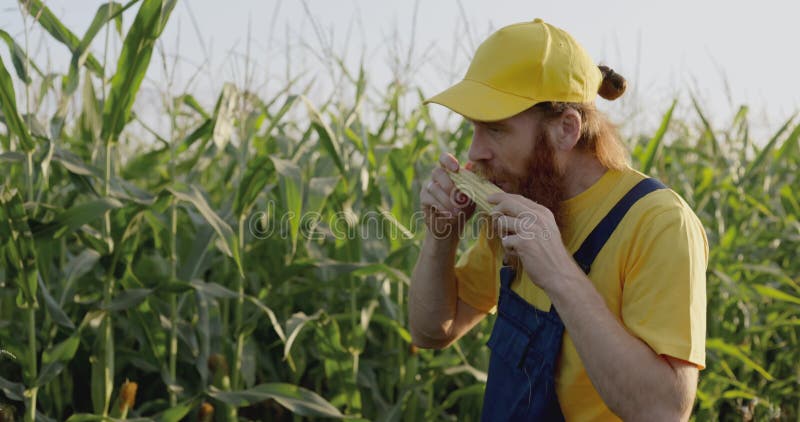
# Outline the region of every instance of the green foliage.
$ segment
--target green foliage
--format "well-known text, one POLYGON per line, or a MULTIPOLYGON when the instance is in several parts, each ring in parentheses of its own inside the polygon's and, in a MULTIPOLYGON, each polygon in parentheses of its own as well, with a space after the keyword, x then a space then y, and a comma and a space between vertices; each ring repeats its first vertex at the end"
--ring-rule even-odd
MULTIPOLYGON (((131 110, 157 41, 176 2, 151 0, 103 4, 83 37, 75 36, 38 0, 23 1, 35 21, 72 53, 62 90, 53 89, 53 76, 28 70, 26 53, 4 32, 0 34, 10 49, 17 79, 26 90, 40 77, 43 97, 61 105, 54 116, 36 116, 49 124, 49 131, 39 129, 36 117, 19 114, 12 75, 0 65, 0 89, 3 118, 0 211, 0 409, 33 420, 118 420, 119 387, 127 379, 140 385, 130 420, 195 420, 213 407, 216 420, 351 417, 378 420, 478 420, 488 361, 487 338, 493 321, 490 317, 452 347, 442 351, 417 350, 406 328, 407 287, 423 234, 417 196, 443 148, 463 158, 472 136, 467 123, 446 131, 420 105, 405 111, 402 101, 418 104, 424 95, 395 81, 367 102, 367 75, 362 67, 354 78, 342 64, 342 94, 316 106, 293 81, 266 100, 233 83, 226 84, 212 113, 187 92, 162 101, 173 126, 169 137, 152 131, 139 143, 134 143, 131 110), (138 8, 112 76, 89 52, 91 43, 104 24, 121 28, 122 14, 135 4, 138 8), (375 122, 361 117, 367 104, 375 108, 375 122), (121 147, 137 153, 118 160, 121 147)), ((692 99, 698 122, 677 120, 673 102, 654 136, 631 141, 634 165, 663 180, 685 198, 704 223, 709 240, 707 369, 702 372, 695 412, 697 420, 800 418, 797 363, 800 359, 800 266, 793 260, 800 247, 800 200, 795 190, 800 172, 800 126, 792 117, 763 145, 750 140, 747 107, 739 109, 728 129, 714 129, 697 101, 692 99)))
MULTIPOLYGON (((138 12, 130 29, 125 38, 117 65, 117 70, 111 81, 111 87, 103 112, 103 127, 101 137, 105 142, 110 143, 115 141, 129 119, 134 100, 148 67, 155 43, 163 30, 174 6, 176 1, 148 0, 143 0, 138 12)), ((85 46, 82 42, 76 53, 81 54, 80 48, 85 46)), ((88 31, 96 31, 93 26, 88 31)), ((84 37, 90 41, 92 37, 84 37)))
POLYGON ((34 142, 26 124, 18 112, 15 93, 12 80, 1 58, 0 61, 0 109, 2 111, 7 131, 3 146, 6 150, 10 149, 10 139, 14 137, 18 140, 20 149, 27 152, 35 148, 34 142))

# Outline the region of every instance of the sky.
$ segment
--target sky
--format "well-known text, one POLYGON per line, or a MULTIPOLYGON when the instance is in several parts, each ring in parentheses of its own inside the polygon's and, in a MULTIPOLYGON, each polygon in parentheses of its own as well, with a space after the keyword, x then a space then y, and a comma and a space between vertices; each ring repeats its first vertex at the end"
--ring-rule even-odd
MULTIPOLYGON (((186 0, 179 2, 160 41, 169 63, 166 75, 160 59, 153 61, 141 96, 160 95, 169 79, 175 94, 187 87, 204 103, 212 105, 225 80, 256 85, 267 96, 283 85, 287 75, 301 72, 320 81, 316 86, 323 91, 333 83, 329 50, 354 69, 363 61, 373 87, 379 90, 397 76, 421 88, 428 97, 460 80, 475 49, 492 31, 509 24, 540 18, 570 32, 598 63, 606 64, 628 79, 629 93, 613 103, 598 99, 598 107, 625 122, 631 132, 652 130, 675 97, 683 113, 691 114, 691 95, 695 96, 717 126, 725 127, 742 104, 750 107, 754 132, 767 136, 800 109, 800 54, 795 53, 800 39, 800 0, 725 1, 707 0, 638 1, 436 0, 405 1, 371 0, 231 0, 226 1, 186 0), (411 67, 398 70, 395 57, 411 57, 411 67), (250 65, 249 80, 245 82, 245 64, 250 65)), ((76 0, 50 0, 44 1, 69 28, 81 36, 102 1, 76 0)), ((69 60, 66 49, 34 27, 28 31, 28 45, 38 63, 62 72, 69 60)), ((21 43, 26 32, 16 1, 0 0, 0 26, 21 43)), ((112 36, 112 52, 118 51, 121 41, 112 36)), ((0 53, 9 67, 7 50, 0 44, 0 53)), ((93 45, 95 51, 102 52, 102 36, 93 45)), ((126 26, 134 19, 132 11, 125 16, 126 26)))

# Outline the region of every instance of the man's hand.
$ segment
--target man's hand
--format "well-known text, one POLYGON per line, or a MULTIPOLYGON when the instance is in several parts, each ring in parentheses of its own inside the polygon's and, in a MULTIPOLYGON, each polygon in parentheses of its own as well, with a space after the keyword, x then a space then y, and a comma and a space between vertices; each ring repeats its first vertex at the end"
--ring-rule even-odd
POLYGON ((456 252, 463 226, 475 211, 475 205, 464 195, 458 191, 444 168, 446 166, 451 171, 459 171, 458 161, 451 155, 443 153, 439 160, 440 166, 434 169, 430 180, 426 182, 420 194, 420 200, 429 232, 425 239, 411 279, 408 302, 409 328, 413 343, 417 346, 427 348, 444 348, 461 337, 485 317, 486 313, 478 310, 459 299, 456 274, 454 269, 456 252))
POLYGON ((459 236, 467 220, 471 217, 475 210, 475 204, 465 195, 458 191, 447 173, 446 168, 452 171, 459 171, 459 163, 451 154, 443 153, 439 160, 440 167, 434 168, 430 180, 425 182, 420 193, 420 201, 425 218, 425 221, 430 233, 437 239, 451 239, 459 236))
POLYGON ((491 204, 495 204, 492 215, 496 232, 500 237, 506 254, 518 257, 522 263, 531 280, 541 288, 548 290, 549 284, 558 279, 560 274, 564 274, 564 269, 575 264, 562 242, 561 235, 552 212, 545 207, 521 195, 505 193, 491 194, 487 199, 491 204))

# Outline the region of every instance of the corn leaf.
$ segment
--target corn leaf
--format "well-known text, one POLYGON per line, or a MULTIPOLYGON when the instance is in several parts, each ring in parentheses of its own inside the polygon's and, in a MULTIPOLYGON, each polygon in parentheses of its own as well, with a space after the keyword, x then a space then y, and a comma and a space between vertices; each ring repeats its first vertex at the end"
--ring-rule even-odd
POLYGON ((117 64, 116 71, 111 81, 111 87, 108 98, 104 105, 103 114, 103 125, 101 137, 107 143, 112 143, 117 140, 125 125, 129 121, 133 104, 150 62, 155 42, 162 32, 168 18, 174 8, 175 2, 164 2, 160 0, 143 0, 138 12, 126 37, 117 64))
POLYGON ((670 107, 665 114, 658 129, 647 145, 639 159, 641 163, 641 171, 646 174, 649 173, 654 163, 664 136, 667 132, 670 123, 672 119, 673 112, 677 104, 677 99, 672 102, 670 107))
POLYGON ((40 74, 42 73, 35 64, 30 60, 25 52, 13 39, 6 31, 0 29, 0 37, 8 46, 13 65, 18 77, 26 84, 30 84, 32 81, 29 73, 26 64, 30 66, 40 74))
POLYGON ((45 385, 62 372, 68 362, 73 359, 80 343, 80 337, 76 333, 69 337, 60 343, 55 345, 42 353, 42 369, 34 385, 39 386, 45 385))
MULTIPOLYGON (((121 24, 123 6, 115 2, 108 2, 102 4, 98 9, 86 32, 73 52, 68 73, 64 80, 64 90, 69 95, 75 92, 78 85, 79 77, 78 70, 82 67, 89 55, 89 48, 94 38, 103 26, 108 22, 115 19, 120 26, 121 24)), ((135 2, 131 2, 125 7, 129 7, 135 2)))
POLYGON ((0 389, 9 399, 17 401, 22 402, 25 389, 24 385, 20 383, 16 383, 12 382, 1 376, 0 377, 0 389))
POLYGON ((191 186, 189 194, 172 189, 168 189, 177 199, 191 203, 221 238, 222 242, 218 244, 226 255, 233 258, 241 274, 243 274, 243 272, 237 238, 230 226, 213 210, 197 187, 191 186))
POLYGON ((123 311, 137 306, 145 300, 153 291, 153 289, 129 289, 116 294, 112 302, 107 305, 101 307, 101 309, 112 312, 123 311))
MULTIPOLYGON (((0 56, 0 108, 5 118, 5 123, 8 129, 10 137, 15 135, 19 142, 21 149, 26 152, 31 151, 36 148, 28 128, 18 112, 16 98, 12 80, 0 56)), ((3 148, 10 149, 10 143, 4 143, 3 148)))
POLYGON ((269 399, 273 399, 297 415, 309 417, 343 418, 344 416, 340 411, 324 399, 315 393, 302 387, 284 383, 265 383, 246 390, 229 392, 212 389, 209 396, 233 406, 242 407, 269 399))
MULTIPOLYGON (((21 4, 25 7, 30 15, 55 39, 63 44, 74 54, 80 45, 80 41, 76 35, 71 31, 53 14, 49 8, 45 6, 41 0, 19 0, 21 4)), ((89 54, 86 61, 86 66, 94 73, 102 77, 102 66, 93 55, 89 54)))
POLYGON ((774 377, 765 369, 760 365, 755 362, 744 352, 739 348, 733 345, 726 343, 723 339, 715 338, 711 338, 706 341, 706 347, 710 350, 716 351, 735 358, 742 362, 747 367, 757 372, 769 381, 773 381, 774 377))
POLYGON ((47 309, 50 316, 53 320, 55 322, 61 326, 70 330, 75 330, 75 326, 61 307, 52 296, 41 278, 39 278, 38 286, 47 309))
POLYGON ((764 285, 753 285, 753 287, 761 296, 781 301, 792 303, 800 306, 800 297, 797 297, 772 287, 764 285))
POLYGON ((37 294, 37 288, 38 270, 36 262, 36 249, 28 223, 28 218, 19 192, 15 190, 7 191, 0 187, 0 261, 8 273, 8 277, 14 281, 19 290, 17 300, 18 306, 38 307, 37 294))
POLYGON ((178 422, 184 420, 184 418, 196 405, 196 400, 189 400, 191 401, 184 402, 170 408, 162 413, 156 417, 156 422, 178 422))
POLYGON ((760 151, 756 157, 752 160, 746 169, 743 180, 748 181, 754 180, 755 175, 754 173, 759 170, 768 157, 773 151, 782 135, 786 132, 797 115, 795 114, 787 120, 760 151))
POLYGON ((239 185, 236 196, 234 200, 234 215, 240 216, 248 211, 257 197, 263 190, 272 176, 275 172, 275 168, 270 157, 265 156, 261 156, 253 159, 247 163, 247 167, 239 185))
POLYGON ((60 238, 72 233, 80 228, 85 224, 91 223, 101 218, 106 211, 123 207, 122 203, 114 198, 102 198, 85 202, 70 208, 58 214, 52 222, 43 225, 37 228, 34 234, 37 238, 60 238))
POLYGON ((278 174, 282 176, 279 181, 279 188, 281 192, 284 205, 287 211, 286 217, 289 221, 291 241, 291 255, 293 256, 297 248, 297 244, 302 213, 303 184, 300 169, 295 163, 275 157, 270 157, 278 174))

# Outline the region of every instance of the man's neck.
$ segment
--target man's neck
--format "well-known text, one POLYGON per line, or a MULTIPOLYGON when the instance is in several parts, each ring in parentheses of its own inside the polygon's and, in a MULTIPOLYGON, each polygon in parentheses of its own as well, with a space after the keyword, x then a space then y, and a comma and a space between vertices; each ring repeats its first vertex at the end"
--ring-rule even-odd
POLYGON ((572 198, 585 191, 597 182, 605 173, 608 170, 592 154, 581 151, 573 151, 574 154, 569 161, 566 169, 565 188, 566 199, 572 198))

